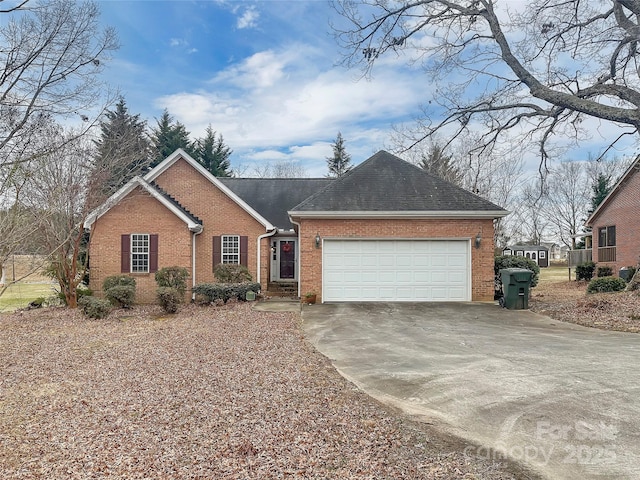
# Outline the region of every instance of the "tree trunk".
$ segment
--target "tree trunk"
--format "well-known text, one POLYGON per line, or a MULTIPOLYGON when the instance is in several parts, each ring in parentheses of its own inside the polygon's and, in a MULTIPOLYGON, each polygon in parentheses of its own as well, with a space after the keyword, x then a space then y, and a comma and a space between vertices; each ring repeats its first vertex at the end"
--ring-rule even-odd
POLYGON ((629 282, 626 288, 626 291, 635 291, 640 289, 640 263, 636 268, 636 272, 632 278, 629 282))
POLYGON ((0 287, 4 286, 6 281, 6 270, 3 265, 3 264, 0 263, 0 287))

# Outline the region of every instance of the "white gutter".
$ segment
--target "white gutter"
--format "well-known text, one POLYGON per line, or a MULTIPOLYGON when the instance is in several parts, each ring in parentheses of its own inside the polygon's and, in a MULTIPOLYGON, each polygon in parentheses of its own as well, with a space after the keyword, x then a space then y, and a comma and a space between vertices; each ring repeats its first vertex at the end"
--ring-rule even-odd
POLYGON ((298 290, 298 297, 301 298, 301 240, 301 224, 295 221, 289 216, 290 222, 298 227, 297 240, 298 251, 297 260, 298 258, 297 265, 298 290))
MULTIPOLYGON (((198 228, 190 230, 192 231, 192 289, 196 286, 196 236, 203 232, 203 227, 199 225, 198 228)), ((196 300, 195 299, 195 294, 192 290, 192 301, 196 300)))
POLYGON ((387 219, 400 218, 419 219, 423 218, 427 219, 432 218, 487 219, 502 218, 511 212, 504 210, 496 211, 288 211, 289 217, 294 216, 302 218, 338 218, 361 219, 371 219, 378 218, 387 219))
MULTIPOLYGON (((257 241, 257 283, 261 283, 261 240, 268 237, 275 235, 277 233, 278 229, 274 227, 273 231, 258 236, 257 241)), ((271 255, 269 255, 269 263, 271 260, 271 255)))

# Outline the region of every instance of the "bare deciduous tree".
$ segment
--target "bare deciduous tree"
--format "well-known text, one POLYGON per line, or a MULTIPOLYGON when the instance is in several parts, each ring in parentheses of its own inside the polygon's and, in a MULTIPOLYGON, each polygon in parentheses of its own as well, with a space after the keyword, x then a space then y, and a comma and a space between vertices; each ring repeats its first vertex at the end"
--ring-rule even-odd
POLYGON ((255 166, 249 176, 260 178, 302 178, 307 176, 306 170, 302 165, 298 164, 291 160, 278 160, 278 161, 266 163, 259 166, 255 166))
MULTIPOLYGON (((35 155, 44 152, 29 148, 38 136, 40 129, 52 119, 63 117, 83 121, 88 128, 103 111, 95 106, 103 105, 105 87, 98 79, 104 62, 118 46, 115 31, 110 28, 102 29, 99 25, 99 10, 94 2, 77 2, 70 0, 55 0, 30 3, 22 6, 23 12, 0 12, 0 148, 0 167, 5 173, 17 164, 27 162, 35 155)), ((59 147, 59 142, 50 142, 49 149, 54 150, 59 147)))
POLYGON ((640 75, 638 70, 640 30, 640 2, 627 0, 579 1, 533 0, 526 2, 483 0, 425 0, 389 2, 385 0, 337 0, 333 6, 350 23, 347 28, 334 27, 338 39, 345 52, 344 61, 350 66, 361 65, 368 74, 374 64, 386 54, 408 55, 411 61, 423 63, 432 84, 425 120, 419 126, 413 139, 414 143, 439 132, 451 140, 471 126, 482 131, 482 140, 478 149, 492 148, 503 138, 516 136, 537 142, 542 162, 549 158, 554 138, 581 140, 593 134, 583 125, 587 117, 619 125, 619 134, 610 141, 612 145, 625 135, 636 135, 640 126, 640 75))

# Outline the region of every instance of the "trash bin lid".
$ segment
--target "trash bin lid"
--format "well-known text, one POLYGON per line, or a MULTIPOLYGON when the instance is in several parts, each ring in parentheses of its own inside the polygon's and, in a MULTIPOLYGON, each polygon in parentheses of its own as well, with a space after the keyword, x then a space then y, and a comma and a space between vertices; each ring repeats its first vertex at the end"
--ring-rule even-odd
POLYGON ((504 269, 501 269, 500 272, 502 278, 511 278, 515 281, 520 283, 530 282, 533 275, 533 272, 527 269, 521 268, 508 268, 504 269))

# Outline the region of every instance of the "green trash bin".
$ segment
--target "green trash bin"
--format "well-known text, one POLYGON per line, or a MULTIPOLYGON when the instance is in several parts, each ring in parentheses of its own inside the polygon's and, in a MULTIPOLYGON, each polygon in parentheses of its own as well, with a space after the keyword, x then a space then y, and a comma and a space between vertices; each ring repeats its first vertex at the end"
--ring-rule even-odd
POLYGON ((503 285, 504 303, 504 307, 508 309, 528 309, 529 291, 533 274, 531 270, 520 268, 508 268, 500 270, 501 280, 503 285))

